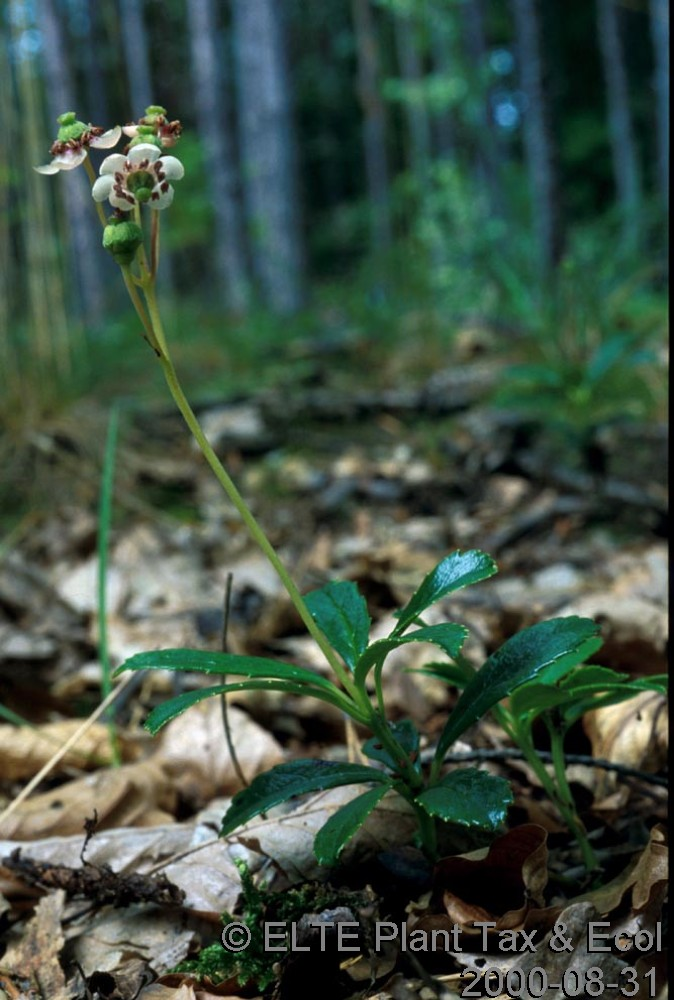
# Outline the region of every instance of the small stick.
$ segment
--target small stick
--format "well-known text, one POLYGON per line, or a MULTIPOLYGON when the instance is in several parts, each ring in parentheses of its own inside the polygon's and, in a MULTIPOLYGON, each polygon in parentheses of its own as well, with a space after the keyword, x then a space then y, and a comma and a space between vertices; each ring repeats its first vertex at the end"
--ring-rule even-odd
MULTIPOLYGON (((615 762, 582 754, 565 754, 565 759, 568 764, 581 764, 613 772, 625 777, 632 777, 653 785, 664 787, 668 787, 668 778, 650 773, 615 762)), ((483 748, 448 754, 444 759, 444 763, 453 763, 471 760, 525 760, 525 756, 522 751, 516 748, 506 748, 500 749, 483 748)), ((426 762, 433 759, 434 754, 433 747, 422 752, 422 761, 426 762)), ((547 762, 552 761, 552 754, 548 751, 538 750, 537 755, 547 762)))

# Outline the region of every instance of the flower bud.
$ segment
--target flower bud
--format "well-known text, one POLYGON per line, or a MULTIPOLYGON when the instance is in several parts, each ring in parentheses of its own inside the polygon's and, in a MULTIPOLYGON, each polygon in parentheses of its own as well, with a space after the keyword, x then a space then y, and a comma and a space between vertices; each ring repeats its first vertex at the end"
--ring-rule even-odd
POLYGON ((125 265, 132 263, 137 251, 143 240, 143 233, 141 227, 134 222, 111 216, 103 232, 102 246, 111 253, 118 264, 125 265))
POLYGON ((136 134, 129 144, 128 149, 143 143, 153 145, 162 150, 163 146, 160 137, 155 134, 155 129, 154 125, 140 124, 136 127, 136 134))

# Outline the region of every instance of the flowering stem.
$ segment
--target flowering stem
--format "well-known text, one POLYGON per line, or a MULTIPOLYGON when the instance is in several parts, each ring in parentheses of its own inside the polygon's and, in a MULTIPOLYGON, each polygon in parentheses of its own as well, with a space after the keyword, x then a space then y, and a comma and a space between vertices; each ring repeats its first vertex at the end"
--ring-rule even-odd
MULTIPOLYGON (((140 282, 135 282, 142 286, 147 298, 148 279, 152 278, 151 270, 148 264, 147 256, 144 243, 142 243, 138 250, 138 259, 142 277, 140 282)), ((133 207, 134 219, 137 225, 142 229, 142 223, 140 206, 137 202, 133 207)))
POLYGON ((157 273, 159 261, 159 252, 160 246, 159 242, 160 224, 160 213, 154 210, 151 214, 151 263, 150 276, 154 280, 157 273))
POLYGON ((359 706, 364 707, 363 693, 358 690, 348 672, 338 659, 312 617, 304 600, 273 546, 245 502, 231 478, 222 465, 206 437, 182 389, 170 356, 154 292, 154 284, 151 279, 143 286, 154 338, 159 348, 158 357, 170 392, 188 427, 217 479, 241 517, 251 537, 259 547, 276 571, 301 619, 345 689, 359 706))
POLYGON ((161 349, 158 343, 151 323, 144 305, 138 293, 135 280, 129 265, 122 265, 121 269, 123 277, 127 290, 145 331, 145 338, 156 353, 160 355, 161 349))

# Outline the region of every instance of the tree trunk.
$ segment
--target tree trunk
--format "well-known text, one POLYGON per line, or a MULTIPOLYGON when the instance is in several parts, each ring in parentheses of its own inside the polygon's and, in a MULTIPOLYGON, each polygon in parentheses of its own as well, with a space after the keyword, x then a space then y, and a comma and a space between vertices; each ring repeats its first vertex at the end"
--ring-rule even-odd
POLYGON ((213 0, 188 0, 187 9, 191 48, 191 58, 197 126, 204 150, 206 167, 212 195, 216 228, 215 248, 213 256, 218 286, 222 291, 226 307, 240 313, 245 311, 248 301, 248 277, 243 232, 243 218, 237 185, 237 165, 232 134, 229 101, 223 78, 223 45, 217 27, 213 0))
POLYGON ((623 236, 626 246, 633 249, 638 243, 640 224, 640 192, 638 156, 629 107, 629 91, 620 38, 618 16, 614 0, 597 0, 597 17, 599 42, 605 79, 609 129, 614 177, 618 204, 621 211, 623 226, 623 236))
MULTIPOLYGON (((430 36, 431 60, 433 72, 439 79, 450 80, 456 69, 452 63, 451 36, 445 21, 453 12, 444 10, 442 3, 436 1, 431 9, 430 36)), ((457 153, 455 128, 451 108, 447 107, 434 115, 435 149, 439 157, 445 159, 454 159, 457 153)))
POLYGON ((389 175, 386 148, 386 121, 384 104, 380 92, 378 47, 370 0, 352 0, 352 10, 356 41, 358 69, 358 91, 363 110, 363 137, 368 195, 370 209, 372 250, 376 253, 391 247, 392 232, 389 191, 389 175))
POLYGON ((104 37, 103 26, 101 22, 101 12, 98 0, 86 0, 86 29, 81 56, 85 71, 84 78, 85 96, 88 104, 87 113, 93 123, 108 129, 113 123, 110 116, 107 89, 108 75, 100 70, 100 54, 107 41, 104 37))
POLYGON ((304 278, 305 264, 300 219, 297 170, 297 151, 291 111, 290 85, 282 17, 282 0, 234 0, 233 5, 239 124, 245 198, 254 268, 267 304, 279 314, 289 314, 300 308, 304 301, 304 278))
MULTIPOLYGON (((83 167, 59 175, 64 195, 65 213, 70 231, 71 270, 74 277, 83 316, 88 323, 100 323, 105 299, 105 287, 102 272, 103 252, 100 245, 100 229, 91 196, 90 186, 83 167)), ((66 111, 77 110, 77 103, 69 64, 66 57, 68 50, 53 0, 43 0, 38 6, 39 25, 43 40, 44 68, 50 124, 56 134, 56 118, 66 111)))
POLYGON ((650 11, 651 34, 655 60, 654 87, 656 96, 657 140, 657 181, 661 199, 667 209, 669 201, 669 9, 668 0, 650 0, 650 11))
POLYGON ((130 95, 133 111, 132 117, 135 121, 144 114, 146 107, 159 101, 159 95, 154 95, 148 54, 149 48, 143 15, 143 0, 120 0, 120 22, 122 41, 127 69, 130 95))
POLYGON ((529 177, 533 226, 537 241, 541 271, 544 278, 548 277, 561 256, 563 243, 558 186, 550 123, 550 113, 542 64, 539 17, 536 0, 512 0, 519 54, 520 83, 527 102, 523 120, 525 155, 529 177))
MULTIPOLYGON (((431 153, 431 137, 430 124, 426 107, 424 101, 408 99, 403 103, 409 138, 410 165, 422 189, 426 187, 428 178, 428 170, 431 153)), ((394 18, 394 30, 397 55, 403 81, 417 88, 422 84, 424 75, 419 52, 419 41, 417 35, 417 25, 413 17, 406 13, 395 13, 394 18)))
POLYGON ((498 137, 492 123, 489 108, 489 96, 485 87, 484 75, 487 67, 489 55, 485 27, 484 6, 482 0, 468 0, 462 5, 465 48, 472 71, 472 78, 478 103, 478 111, 476 124, 477 172, 483 181, 492 214, 503 216, 504 202, 500 179, 498 137))

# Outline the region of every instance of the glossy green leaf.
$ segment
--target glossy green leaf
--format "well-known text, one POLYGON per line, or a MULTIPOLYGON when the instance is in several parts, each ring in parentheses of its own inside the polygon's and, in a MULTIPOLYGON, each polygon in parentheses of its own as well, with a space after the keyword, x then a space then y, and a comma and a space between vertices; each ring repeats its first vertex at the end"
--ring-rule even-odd
POLYGON ((225 837, 257 815, 295 796, 346 785, 368 783, 391 786, 391 780, 381 771, 362 765, 313 759, 304 759, 281 764, 257 776, 249 786, 235 795, 223 819, 220 834, 225 837))
POLYGON ((509 783, 504 779, 474 768, 466 768, 446 774, 438 784, 425 790, 416 797, 416 801, 432 816, 438 817, 447 822, 494 831, 504 822, 508 808, 514 799, 509 783))
POLYGON ((560 676, 595 652, 602 645, 597 624, 589 619, 572 616, 540 622, 514 635, 489 657, 464 690, 441 735, 436 752, 436 760, 441 760, 453 742, 468 728, 484 715, 494 705, 521 685, 537 677, 545 669, 553 666, 560 676))
POLYGON ((174 671, 191 671, 207 674, 236 675, 254 678, 274 678, 279 680, 300 682, 335 691, 340 690, 326 678, 313 671, 278 660, 218 652, 187 649, 167 649, 136 654, 124 662, 114 673, 117 674, 125 670, 162 669, 174 671))
POLYGON ((335 864, 342 849, 355 834, 387 792, 388 788, 384 785, 380 785, 367 791, 352 800, 336 812, 317 833, 314 843, 314 854, 320 864, 330 866, 335 864))
POLYGON ((399 635, 430 606, 448 594, 489 577, 497 572, 497 566, 490 556, 477 550, 462 552, 458 550, 441 561, 425 578, 406 606, 398 613, 398 622, 392 635, 399 635))
MULTIPOLYGON (((417 757, 420 743, 420 735, 412 721, 408 719, 404 719, 397 722, 389 723, 389 728, 393 737, 399 744, 406 758, 414 763, 417 757)), ((363 743, 362 751, 369 758, 384 764, 393 771, 399 770, 402 762, 394 760, 391 754, 382 745, 378 738, 374 737, 363 743)))
POLYGON ((393 636, 373 642, 365 651, 359 659, 355 671, 355 678, 358 683, 362 683, 372 668, 381 661, 394 649, 402 645, 415 642, 427 642, 438 646, 452 658, 459 654, 468 634, 468 630, 465 626, 454 623, 440 623, 435 625, 421 627, 406 635, 393 636))
POLYGON ((438 678, 449 685, 460 688, 464 688, 472 679, 475 674, 474 670, 462 664, 433 661, 419 668, 410 668, 405 672, 414 673, 419 673, 438 678))
POLYGON ((598 686, 593 690, 588 688, 574 692, 573 700, 561 710, 566 725, 570 726, 587 712, 592 711, 628 700, 645 691, 651 691, 659 694, 663 693, 659 685, 651 685, 649 677, 621 684, 598 686))
POLYGON ((356 662, 367 647, 371 622, 365 601, 354 582, 348 581, 330 583, 305 595, 304 599, 312 616, 332 646, 339 654, 350 669, 354 671, 356 662))
POLYGON ((571 671, 559 683, 560 689, 569 690, 581 689, 585 687, 604 683, 615 684, 629 680, 629 673, 620 673, 609 668, 593 664, 584 664, 571 671))
POLYGON ((269 679, 249 680, 188 691, 153 708, 143 726, 154 735, 167 723, 201 701, 219 694, 253 690, 278 691, 300 696, 308 695, 324 701, 347 712, 351 707, 345 704, 346 698, 338 691, 332 692, 307 685, 268 678, 269 679))
POLYGON ((510 702, 508 708, 509 713, 518 720, 530 715, 532 719, 542 712, 568 703, 573 697, 569 692, 561 691, 557 687, 538 683, 527 683, 515 690, 510 697, 510 702))

